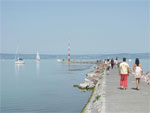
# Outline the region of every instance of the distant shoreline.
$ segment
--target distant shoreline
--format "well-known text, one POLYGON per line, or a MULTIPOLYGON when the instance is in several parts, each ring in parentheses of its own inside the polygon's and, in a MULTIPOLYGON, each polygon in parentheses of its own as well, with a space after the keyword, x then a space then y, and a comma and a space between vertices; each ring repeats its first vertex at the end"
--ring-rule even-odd
MULTIPOLYGON (((137 58, 137 57, 141 59, 145 59, 150 58, 150 53, 120 53, 116 54, 96 54, 98 55, 94 54, 93 55, 91 54, 92 55, 87 54, 83 55, 71 55, 71 59, 73 60, 74 59, 101 59, 101 60, 108 57, 110 58, 114 58, 116 57, 121 58, 125 57, 133 59, 137 58)), ((63 59, 67 59, 67 55, 62 55, 58 54, 54 55, 56 54, 40 54, 41 59, 45 59, 56 58, 63 59)), ((0 53, 0 59, 13 59, 15 58, 16 54, 10 53, 0 53)), ((17 55, 19 55, 19 56, 24 58, 25 59, 35 59, 36 53, 34 54, 26 54, 18 53, 17 55)))

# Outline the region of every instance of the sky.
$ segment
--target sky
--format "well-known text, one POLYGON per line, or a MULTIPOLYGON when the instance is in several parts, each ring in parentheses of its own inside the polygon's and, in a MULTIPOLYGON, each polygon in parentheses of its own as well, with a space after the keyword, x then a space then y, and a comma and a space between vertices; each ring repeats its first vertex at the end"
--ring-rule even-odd
POLYGON ((81 0, 54 0, 56 1, 50 0, 2 0, 0 3, 1 6, 0 11, 0 48, 0 53, 15 53, 17 49, 19 53, 28 53, 33 54, 38 51, 43 54, 67 54, 68 43, 70 40, 71 48, 71 54, 91 54, 126 53, 141 53, 150 52, 150 2, 147 0, 108 0, 87 0, 89 1, 81 0))

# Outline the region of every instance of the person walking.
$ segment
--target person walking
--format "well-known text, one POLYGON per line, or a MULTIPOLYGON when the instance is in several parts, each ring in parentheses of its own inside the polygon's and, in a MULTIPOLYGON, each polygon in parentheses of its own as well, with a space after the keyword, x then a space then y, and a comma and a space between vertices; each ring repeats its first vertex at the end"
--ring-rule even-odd
POLYGON ((113 57, 111 60, 111 67, 113 70, 114 62, 113 57))
POLYGON ((123 62, 120 64, 119 68, 120 82, 121 89, 122 89, 126 90, 127 88, 127 80, 129 73, 129 66, 126 62, 126 58, 123 58, 123 62))
POLYGON ((108 58, 106 64, 106 68, 107 76, 109 74, 110 64, 110 60, 108 58))
POLYGON ((136 81, 136 89, 139 90, 140 79, 142 75, 143 71, 142 66, 140 63, 139 59, 137 57, 135 60, 135 63, 133 67, 133 70, 136 81))
POLYGON ((116 69, 118 67, 119 69, 119 61, 117 56, 116 59, 116 64, 115 62, 116 65, 116 69))

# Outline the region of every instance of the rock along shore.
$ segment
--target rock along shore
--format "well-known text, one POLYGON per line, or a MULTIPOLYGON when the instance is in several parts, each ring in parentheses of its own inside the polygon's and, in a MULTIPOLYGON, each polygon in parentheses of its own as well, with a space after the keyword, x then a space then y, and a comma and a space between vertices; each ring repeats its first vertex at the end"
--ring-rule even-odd
POLYGON ((95 88, 94 88, 89 101, 88 102, 88 103, 82 111, 82 113, 101 113, 103 110, 103 106, 104 108, 103 104, 104 100, 103 96, 104 90, 105 76, 104 77, 105 73, 105 69, 104 64, 101 64, 100 66, 99 64, 100 72, 99 74, 100 78, 95 86, 95 88))
POLYGON ((104 79, 104 75, 105 71, 104 71, 105 69, 103 68, 105 68, 103 63, 99 63, 101 64, 97 64, 97 65, 93 71, 87 74, 86 78, 85 78, 84 82, 83 82, 78 85, 74 85, 74 87, 77 87, 82 90, 90 90, 88 89, 92 90, 92 92, 87 104, 84 107, 81 112, 82 113, 100 113, 102 109, 103 99, 102 95, 103 91, 104 79))

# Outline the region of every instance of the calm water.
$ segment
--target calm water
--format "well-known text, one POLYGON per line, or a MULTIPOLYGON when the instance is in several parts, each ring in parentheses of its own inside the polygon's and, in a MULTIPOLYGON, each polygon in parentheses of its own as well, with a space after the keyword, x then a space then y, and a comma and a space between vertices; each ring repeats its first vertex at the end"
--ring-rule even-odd
MULTIPOLYGON (((41 61, 37 63, 36 61, 30 60, 25 60, 25 64, 23 65, 15 65, 14 60, 1 60, 0 63, 0 73, 1 87, 0 91, 1 103, 1 113, 45 113, 43 112, 52 113, 79 113, 87 102, 91 92, 83 92, 78 89, 73 87, 74 84, 78 84, 84 80, 86 73, 91 71, 94 68, 90 65, 73 65, 67 66, 69 65, 62 64, 51 59, 52 60, 41 60, 41 61)), ((140 61, 143 67, 144 71, 150 71, 150 59, 141 59, 140 61)), ((129 62, 130 67, 132 67, 134 63, 134 59, 131 60, 133 61, 129 62)))
POLYGON ((52 60, 41 60, 38 64, 36 61, 30 60, 25 60, 25 64, 23 65, 15 65, 14 60, 6 60, 1 61, 1 68, 0 66, 1 72, 0 74, 1 78, 1 93, 0 91, 1 99, 1 113, 42 113, 46 112, 51 113, 79 113, 87 102, 91 92, 83 92, 78 89, 73 87, 74 84, 78 84, 84 80, 86 73, 92 70, 94 68, 90 65, 71 65, 69 68, 68 65, 67 65, 59 63, 54 60, 50 59, 52 60), (67 70, 70 69, 70 71, 67 70))
MULTIPOLYGON (((150 59, 139 59, 141 64, 143 68, 143 71, 146 72, 150 72, 150 59)), ((132 59, 132 61, 130 63, 127 59, 127 63, 128 62, 130 67, 134 67, 133 66, 135 62, 135 59, 132 59)))

